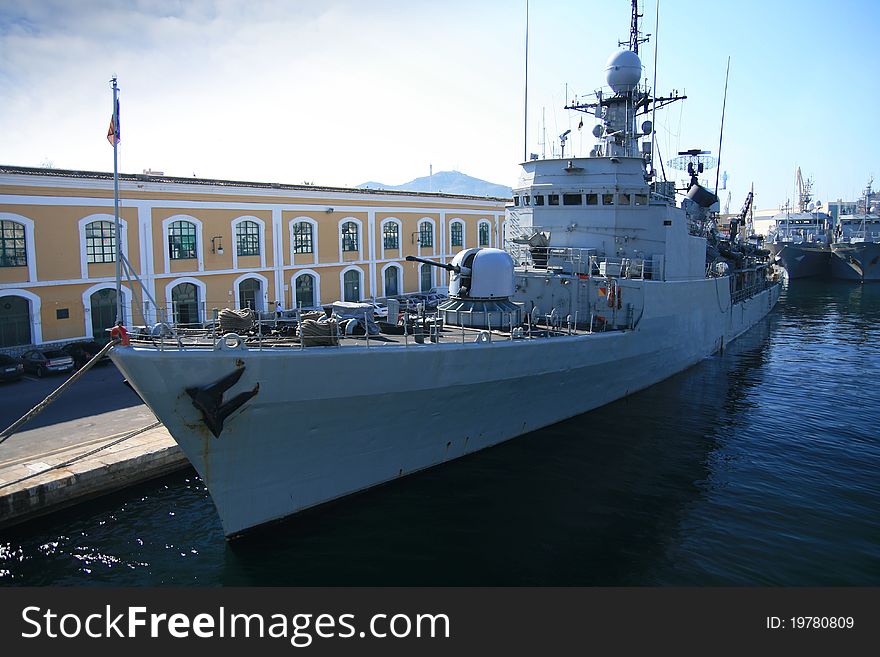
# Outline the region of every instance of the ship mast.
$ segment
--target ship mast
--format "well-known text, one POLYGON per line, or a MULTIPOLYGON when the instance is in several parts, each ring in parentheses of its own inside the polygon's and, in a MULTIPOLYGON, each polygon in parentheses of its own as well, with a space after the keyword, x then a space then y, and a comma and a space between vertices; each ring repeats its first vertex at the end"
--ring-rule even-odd
POLYGON ((653 134, 653 121, 647 120, 637 127, 637 116, 647 114, 685 97, 675 92, 667 97, 657 97, 645 86, 641 85, 642 66, 638 54, 640 44, 648 41, 651 35, 642 35, 639 29, 639 19, 643 16, 638 9, 638 0, 632 0, 632 14, 629 38, 625 41, 619 41, 618 45, 627 48, 611 56, 606 67, 607 80, 612 91, 602 90, 595 92, 595 100, 567 104, 564 109, 581 111, 595 116, 603 125, 597 125, 592 134, 601 142, 590 151, 590 157, 627 157, 642 158, 652 169, 645 175, 648 181, 656 175, 653 165, 653 144, 647 142, 643 147, 644 153, 640 152, 639 139, 653 134))

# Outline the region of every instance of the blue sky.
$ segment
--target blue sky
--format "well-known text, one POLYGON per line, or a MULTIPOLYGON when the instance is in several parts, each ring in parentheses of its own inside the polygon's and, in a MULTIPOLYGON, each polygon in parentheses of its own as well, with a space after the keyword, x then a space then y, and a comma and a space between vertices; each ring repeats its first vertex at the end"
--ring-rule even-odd
MULTIPOLYGON (((514 185, 523 151, 523 93, 525 0, 447 0, 441 3, 413 0, 207 1, 179 2, 164 0, 111 2, 36 0, 25 3, 0 0, 0 164, 112 171, 112 150, 105 138, 111 107, 109 78, 116 74, 121 88, 122 140, 119 151, 121 171, 161 170, 170 175, 351 186, 369 179, 396 185, 428 172, 453 169, 497 183, 514 185)), ((754 182, 757 207, 775 207, 794 197, 796 169, 813 180, 817 199, 855 198, 877 170, 880 55, 873 39, 880 16, 877 3, 862 1, 743 0, 736 2, 660 0, 657 89, 661 94, 676 89, 689 96, 657 116, 658 146, 665 161, 681 150, 700 146, 717 154, 727 57, 731 59, 721 170, 728 174, 728 188, 718 194, 736 212, 754 182)), ((565 153, 586 153, 591 146, 592 117, 577 131, 578 116, 562 110, 566 98, 590 93, 604 84, 604 62, 628 34, 630 3, 626 0, 586 1, 530 0, 528 151, 541 153, 541 136, 546 126, 548 155, 559 132, 575 127, 565 153)), ((655 34, 656 0, 645 1, 643 31, 655 34)), ((654 37, 641 52, 647 80, 653 77, 654 37)))

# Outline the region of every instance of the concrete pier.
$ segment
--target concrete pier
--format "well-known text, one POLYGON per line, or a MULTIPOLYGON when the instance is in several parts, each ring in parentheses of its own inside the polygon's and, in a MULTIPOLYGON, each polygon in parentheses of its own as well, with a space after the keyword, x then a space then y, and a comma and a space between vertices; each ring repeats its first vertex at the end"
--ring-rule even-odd
POLYGON ((122 436, 155 422, 155 418, 144 408, 135 421, 129 416, 124 417, 129 430, 121 430, 120 418, 111 413, 90 417, 86 423, 82 420, 61 423, 14 435, 0 446, 0 528, 10 526, 190 466, 187 459, 162 425, 115 444, 122 436), (113 428, 113 435, 101 435, 97 427, 113 428), (96 452, 62 467, 56 467, 90 452, 96 452))

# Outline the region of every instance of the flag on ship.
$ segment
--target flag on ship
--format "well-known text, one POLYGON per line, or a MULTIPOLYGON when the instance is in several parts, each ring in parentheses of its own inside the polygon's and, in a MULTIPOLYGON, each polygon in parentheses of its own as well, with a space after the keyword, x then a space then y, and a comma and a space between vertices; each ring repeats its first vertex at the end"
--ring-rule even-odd
POLYGON ((119 118, 119 102, 117 99, 116 103, 116 107, 111 119, 107 134, 107 140, 112 145, 118 144, 121 139, 120 135, 119 118))

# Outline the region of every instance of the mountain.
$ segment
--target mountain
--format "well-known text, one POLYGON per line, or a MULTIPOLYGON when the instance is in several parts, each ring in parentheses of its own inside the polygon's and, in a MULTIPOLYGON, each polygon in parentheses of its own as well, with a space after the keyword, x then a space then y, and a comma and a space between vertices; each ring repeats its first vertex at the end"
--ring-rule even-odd
POLYGON ((436 173, 431 176, 421 177, 400 185, 388 185, 379 182, 371 181, 357 185, 358 188, 441 193, 508 198, 513 197, 511 188, 469 176, 458 171, 445 171, 436 173))

